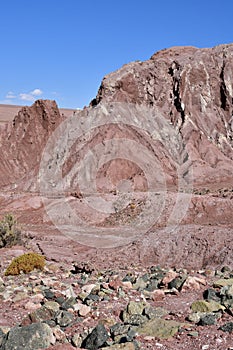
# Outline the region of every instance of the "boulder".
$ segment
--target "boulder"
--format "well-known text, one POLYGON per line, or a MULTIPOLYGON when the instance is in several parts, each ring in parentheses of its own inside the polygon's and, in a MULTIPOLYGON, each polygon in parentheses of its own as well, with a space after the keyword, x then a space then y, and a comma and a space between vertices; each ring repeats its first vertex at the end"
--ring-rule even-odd
POLYGON ((5 337, 1 349, 4 350, 15 350, 13 349, 22 350, 26 350, 24 349, 31 350, 44 349, 48 348, 51 344, 55 342, 55 337, 54 339, 53 333, 51 329, 47 324, 43 323, 35 323, 30 325, 21 327, 17 326, 12 328, 5 337))
POLYGON ((178 322, 170 320, 165 320, 160 318, 156 318, 148 322, 137 328, 137 332, 139 335, 156 337, 159 338, 164 339, 168 339, 174 336, 178 331, 182 324, 178 322))

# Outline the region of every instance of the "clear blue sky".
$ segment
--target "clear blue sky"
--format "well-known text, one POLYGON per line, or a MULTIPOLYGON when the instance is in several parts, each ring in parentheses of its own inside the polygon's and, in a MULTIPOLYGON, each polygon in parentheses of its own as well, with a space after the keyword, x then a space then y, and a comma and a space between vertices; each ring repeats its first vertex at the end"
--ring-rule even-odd
POLYGON ((199 47, 209 47, 224 43, 233 42, 233 0, 197 0, 193 1, 175 0, 146 0, 142 1, 136 0, 27 0, 2 0, 0 6, 0 103, 8 103, 29 105, 37 98, 55 99, 61 107, 77 108, 88 104, 95 96, 103 76, 131 61, 148 59, 153 53, 161 49, 177 45, 191 45, 199 47))

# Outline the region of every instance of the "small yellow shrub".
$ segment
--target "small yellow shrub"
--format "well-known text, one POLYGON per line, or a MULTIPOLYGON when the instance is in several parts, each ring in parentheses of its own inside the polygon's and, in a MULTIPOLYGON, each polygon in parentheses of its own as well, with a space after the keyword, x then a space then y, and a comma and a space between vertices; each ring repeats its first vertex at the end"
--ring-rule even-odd
POLYGON ((27 253, 15 258, 14 258, 6 270, 5 273, 6 276, 11 275, 16 275, 20 274, 21 271, 25 273, 28 273, 32 271, 36 268, 37 269, 43 270, 43 269, 45 265, 45 259, 42 255, 35 253, 27 253))

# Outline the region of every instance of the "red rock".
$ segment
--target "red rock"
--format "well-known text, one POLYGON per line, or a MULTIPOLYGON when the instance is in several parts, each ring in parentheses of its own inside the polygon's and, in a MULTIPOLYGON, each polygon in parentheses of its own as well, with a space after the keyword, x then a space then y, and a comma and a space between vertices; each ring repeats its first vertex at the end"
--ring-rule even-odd
POLYGON ((25 307, 26 310, 30 310, 31 311, 39 309, 41 306, 40 302, 39 304, 34 304, 36 303, 30 301, 26 303, 24 307, 25 307))
POLYGON ((22 107, 13 121, 13 123, 6 126, 2 134, 4 138, 2 141, 1 156, 1 163, 0 184, 2 185, 15 183, 19 181, 18 186, 22 189, 32 189, 32 181, 38 172, 40 162, 41 154, 44 148, 48 138, 62 120, 63 119, 59 111, 55 101, 42 100, 38 100, 30 107, 22 107), (10 167, 4 159, 12 159, 10 167))
POLYGON ((133 288, 132 283, 129 281, 123 281, 122 284, 122 289, 125 291, 129 290, 133 288))
POLYGON ((119 290, 119 287, 122 287, 122 281, 119 279, 113 279, 115 280, 111 280, 109 283, 109 288, 110 288, 117 291, 119 290))
POLYGON ((178 274, 178 273, 173 270, 169 271, 165 274, 167 275, 162 279, 162 283, 163 285, 167 285, 170 282, 179 275, 178 274))
POLYGON ((82 316, 86 316, 89 312, 90 314, 91 308, 92 307, 83 304, 80 304, 78 311, 79 311, 79 315, 82 316))
POLYGON ((233 169, 231 135, 232 129, 231 123, 232 104, 232 88, 229 82, 233 80, 232 66, 233 44, 222 45, 209 49, 198 49, 194 47, 176 47, 158 52, 152 56, 150 60, 143 62, 133 62, 106 76, 103 80, 96 98, 91 104, 97 105, 101 102, 124 102, 142 104, 158 107, 172 124, 182 133, 191 157, 195 162, 194 173, 194 182, 206 184, 227 181, 232 182, 231 174, 233 169), (223 135, 223 140, 219 141, 220 134, 223 135), (226 58, 222 53, 226 51, 226 58))
POLYGON ((165 298, 165 294, 163 290, 158 290, 160 289, 156 290, 151 293, 152 297, 152 300, 156 301, 163 300, 165 298))
POLYGON ((198 277, 192 276, 188 276, 183 285, 182 286, 182 291, 193 290, 198 290, 200 289, 200 285, 206 285, 206 280, 207 279, 198 277))
POLYGON ((66 335, 64 331, 63 331, 58 327, 54 327, 52 330, 54 335, 56 339, 56 340, 61 342, 65 340, 66 339, 66 335))
POLYGON ((65 344, 56 344, 52 346, 51 346, 45 350, 72 350, 76 349, 77 350, 82 350, 79 348, 73 347, 72 345, 64 343, 65 344))

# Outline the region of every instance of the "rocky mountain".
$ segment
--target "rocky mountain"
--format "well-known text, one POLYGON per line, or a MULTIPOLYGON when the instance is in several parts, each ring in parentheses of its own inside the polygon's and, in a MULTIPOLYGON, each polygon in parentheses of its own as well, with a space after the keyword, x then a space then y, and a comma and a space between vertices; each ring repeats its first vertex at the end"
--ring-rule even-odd
POLYGON ((160 51, 144 62, 132 62, 105 77, 95 98, 88 107, 69 116, 60 113, 55 101, 38 100, 30 107, 23 107, 12 122, 0 124, 1 163, 0 182, 0 216, 5 216, 0 222, 1 259, 0 264, 0 349, 38 349, 178 349, 232 349, 233 315, 233 224, 232 220, 233 190, 233 43, 208 49, 189 47, 176 47, 160 51), (28 251, 39 253, 46 265, 43 271, 35 270, 26 275, 29 266, 38 266, 34 260, 28 263, 28 251), (7 276, 10 264, 14 276, 7 276), (20 267, 19 260, 24 262, 24 270, 20 267))
POLYGON ((133 62, 110 74, 103 79, 96 98, 91 103, 92 107, 102 102, 124 102, 157 107, 163 115, 174 127, 182 137, 192 161, 195 183, 208 185, 226 181, 232 183, 233 157, 232 149, 233 145, 233 45, 229 44, 207 49, 200 49, 193 47, 175 47, 155 53, 147 62, 133 62))
MULTIPOLYGON (((142 62, 138 61, 127 64, 117 71, 108 75, 103 79, 96 98, 90 102, 90 106, 84 113, 85 117, 93 113, 93 108, 114 102, 131 104, 148 107, 149 112, 141 113, 140 117, 145 120, 152 118, 151 111, 156 109, 170 125, 168 133, 174 133, 178 140, 172 143, 171 148, 176 147, 176 143, 181 147, 181 142, 185 146, 189 159, 189 164, 185 170, 186 174, 191 166, 194 186, 215 186, 219 183, 232 183, 233 161, 232 147, 233 143, 233 68, 232 64, 233 44, 219 46, 209 49, 199 49, 192 47, 175 47, 160 51, 152 56, 148 61, 142 62)), ((44 101, 38 101, 31 107, 23 107, 14 120, 13 124, 1 129, 1 146, 2 150, 1 161, 3 169, 0 176, 0 184, 5 185, 22 179, 25 188, 30 188, 30 180, 26 187, 25 177, 35 176, 35 166, 39 161, 41 153, 51 132, 57 127, 61 119, 59 112, 54 102, 44 101)), ((140 176, 140 169, 128 162, 118 160, 118 168, 114 161, 104 166, 103 172, 113 178, 113 182, 122 177, 119 173, 124 172, 124 178, 140 176)), ((145 139, 145 136, 128 129, 120 130, 118 126, 107 125, 95 134, 93 138, 100 140, 108 139, 116 134, 120 137, 130 138, 134 140, 145 139)), ((163 144, 159 145, 149 141, 164 169, 166 175, 174 176, 174 157, 171 150, 167 156, 163 144), (166 160, 162 160, 164 153, 166 160)), ((75 157, 70 155, 69 162, 71 167, 75 157)))
POLYGON ((216 266, 231 262, 232 252, 233 148, 233 43, 208 49, 200 49, 192 47, 175 47, 160 51, 144 62, 133 62, 106 76, 103 80, 96 97, 89 106, 69 117, 61 116, 54 101, 37 101, 30 107, 23 107, 11 124, 1 126, 1 164, 0 183, 2 188, 1 203, 4 212, 14 212, 19 219, 28 226, 30 237, 41 237, 41 227, 46 234, 39 245, 44 254, 56 260, 61 258, 59 251, 49 237, 55 235, 58 243, 60 231, 79 243, 79 248, 64 247, 64 243, 59 243, 63 248, 63 254, 72 259, 74 252, 81 249, 80 259, 90 253, 89 259, 99 260, 94 249, 123 247, 115 250, 116 261, 113 257, 113 250, 103 252, 106 259, 120 263, 121 259, 136 261, 144 264, 155 263, 180 265, 190 267, 216 266))

